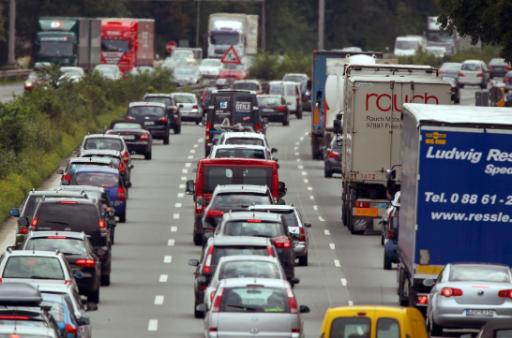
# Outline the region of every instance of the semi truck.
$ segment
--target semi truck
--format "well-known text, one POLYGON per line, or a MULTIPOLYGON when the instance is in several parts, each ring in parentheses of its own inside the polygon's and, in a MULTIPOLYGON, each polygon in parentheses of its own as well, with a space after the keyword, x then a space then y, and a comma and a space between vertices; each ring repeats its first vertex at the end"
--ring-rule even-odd
POLYGON ((400 174, 391 181, 387 171, 401 166, 400 151, 401 115, 403 111, 403 104, 408 102, 427 104, 451 104, 451 85, 437 77, 437 71, 429 66, 377 65, 349 65, 345 71, 343 129, 344 145, 342 155, 342 221, 353 234, 380 231, 381 227, 380 221, 385 214, 391 197, 400 186, 400 174))
POLYGON ((136 66, 153 66, 154 56, 154 41, 155 21, 151 19, 125 18, 106 18, 101 20, 101 55, 100 62, 103 64, 115 64, 119 66, 120 70, 124 73, 128 72, 136 66))
POLYGON ((427 28, 426 32, 427 46, 444 47, 446 51, 446 55, 452 55, 456 53, 456 33, 450 33, 442 29, 441 25, 438 22, 438 16, 428 16, 427 19, 427 28))
POLYGON ((67 17, 41 17, 38 21, 38 26, 35 38, 33 52, 33 62, 47 62, 62 66, 79 66, 85 69, 90 69, 99 63, 100 55, 100 39, 101 23, 99 19, 89 18, 67 17))
POLYGON ((512 248, 508 236, 512 219, 512 194, 509 189, 512 184, 512 116, 507 108, 404 104, 403 127, 401 138, 402 175, 401 180, 401 199, 397 253, 400 261, 397 268, 398 292, 401 305, 425 307, 428 301, 427 295, 433 283, 446 264, 461 262, 492 263, 509 265, 512 261, 512 248))
POLYGON ((258 46, 258 24, 259 16, 235 13, 214 13, 209 16, 208 31, 208 43, 207 54, 209 58, 221 58, 230 47, 233 46, 240 58, 249 55, 256 55, 258 46))

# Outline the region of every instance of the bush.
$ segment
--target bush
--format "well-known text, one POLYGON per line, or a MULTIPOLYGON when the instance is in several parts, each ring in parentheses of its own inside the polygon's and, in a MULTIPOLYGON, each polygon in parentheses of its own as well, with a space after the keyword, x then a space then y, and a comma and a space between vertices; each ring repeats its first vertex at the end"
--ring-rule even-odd
POLYGON ((487 45, 481 48, 473 48, 466 50, 462 51, 451 56, 447 56, 443 58, 437 58, 431 54, 426 52, 418 52, 415 56, 399 58, 399 64, 408 64, 429 65, 439 67, 442 63, 447 62, 461 62, 472 59, 482 60, 487 63, 493 58, 500 56, 500 49, 495 46, 487 45))
POLYGON ((6 217, 10 208, 19 204, 28 190, 39 185, 56 170, 62 159, 70 155, 79 144, 86 133, 102 131, 113 120, 121 117, 126 111, 127 104, 131 101, 141 99, 144 93, 158 91, 169 92, 173 90, 170 74, 165 71, 158 71, 154 74, 131 77, 121 81, 112 81, 104 79, 95 74, 86 76, 80 83, 67 83, 55 88, 56 81, 47 89, 36 89, 31 93, 23 95, 11 102, 0 105, 0 218, 6 217))
POLYGON ((281 55, 264 52, 257 55, 254 63, 249 71, 251 77, 266 80, 273 80, 280 79, 287 73, 305 73, 311 76, 312 62, 312 57, 313 56, 301 53, 293 53, 281 55))

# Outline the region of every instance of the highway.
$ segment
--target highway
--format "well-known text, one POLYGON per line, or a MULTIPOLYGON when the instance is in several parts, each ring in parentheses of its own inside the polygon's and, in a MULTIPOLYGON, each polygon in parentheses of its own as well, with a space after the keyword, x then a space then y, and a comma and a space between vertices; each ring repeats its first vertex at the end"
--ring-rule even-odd
POLYGON ((22 82, 16 83, 11 83, 0 85, 0 103, 4 103, 12 100, 14 95, 19 95, 23 94, 23 84, 22 82))

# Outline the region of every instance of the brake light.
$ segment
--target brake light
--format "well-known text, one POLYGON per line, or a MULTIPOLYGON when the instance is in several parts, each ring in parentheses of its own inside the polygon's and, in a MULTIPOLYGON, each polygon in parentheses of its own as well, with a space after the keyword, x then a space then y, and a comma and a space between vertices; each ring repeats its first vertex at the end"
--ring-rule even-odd
POLYGON ((303 227, 299 227, 299 241, 306 241, 306 239, 305 228, 303 227))
POLYGON ((29 233, 29 229, 26 227, 22 227, 19 229, 19 233, 25 235, 29 233))
POLYGON ((256 219, 249 219, 248 218, 247 223, 262 223, 262 220, 256 219))
POLYGON ((503 298, 508 298, 512 299, 512 289, 507 289, 503 290, 500 290, 498 293, 498 297, 503 298))
POLYGON ((142 141, 148 141, 149 139, 149 135, 147 134, 143 134, 138 138, 142 141))
POLYGON ((77 332, 77 328, 74 326, 70 324, 66 324, 64 329, 66 333, 71 334, 76 336, 77 332))
POLYGON ((286 112, 287 110, 287 106, 285 105, 279 105, 281 106, 277 106, 276 109, 279 112, 286 112))
POLYGON ((287 288, 288 302, 290 313, 298 313, 298 305, 295 297, 292 292, 290 288, 287 288))
POLYGON ((38 224, 38 219, 37 217, 33 217, 31 222, 31 226, 33 229, 37 229, 36 228, 38 224))
POLYGON ((64 280, 64 285, 72 285, 72 280, 64 280))
POLYGON ((458 77, 464 77, 464 73, 463 72, 459 72, 458 75, 458 77))
POLYGON ((65 239, 68 237, 64 236, 49 236, 46 238, 51 239, 65 239))
POLYGON ((267 252, 269 256, 274 257, 275 257, 275 255, 274 250, 272 246, 268 246, 267 248, 267 252))
POLYGON ((0 320, 29 320, 30 318, 29 316, 13 315, 0 315, 0 320))
POLYGON ((167 124, 168 122, 168 117, 163 117, 159 119, 159 121, 164 123, 167 124))
POLYGON ((128 152, 126 151, 125 150, 122 154, 122 158, 125 165, 127 165, 129 162, 130 157, 128 152))
POLYGON ((209 327, 208 331, 211 332, 217 332, 218 331, 217 327, 209 327))
POLYGON ((416 304, 419 305, 428 305, 428 296, 426 295, 418 295, 417 298, 416 304))
POLYGON ((370 207, 370 203, 367 201, 356 201, 355 206, 357 208, 368 208, 370 207))
POLYGON ((327 154, 328 158, 337 159, 339 155, 339 153, 335 151, 329 151, 327 154))
POLYGON ((70 174, 69 173, 65 173, 62 177, 62 182, 65 183, 69 184, 70 183, 72 178, 70 174))
POLYGON ((300 327, 295 327, 291 329, 291 332, 294 333, 300 333, 301 331, 300 327))
POLYGON ((98 225, 101 230, 102 229, 106 229, 106 222, 102 217, 100 220, 99 218, 98 225))
POLYGON ((461 296, 463 295, 463 291, 461 289, 448 287, 445 287, 441 289, 440 294, 445 297, 456 297, 461 296))
POLYGON ((223 293, 223 288, 220 288, 217 292, 214 298, 211 310, 213 312, 219 312, 222 301, 223 293))
POLYGON ((126 192, 123 186, 119 186, 117 192, 117 200, 121 201, 125 201, 126 199, 126 192))
POLYGON ((214 250, 214 246, 210 246, 208 249, 207 255, 204 266, 203 267, 203 274, 211 274, 212 272, 211 266, 214 250))
POLYGON ((78 259, 76 260, 75 260, 74 264, 83 267, 90 268, 94 268, 96 265, 96 260, 94 259, 78 259))
POLYGON ((126 171, 126 167, 124 163, 122 162, 120 162, 119 167, 118 169, 121 174, 124 174, 126 171))
POLYGON ((199 109, 198 105, 194 105, 193 104, 192 109, 197 109, 195 110, 199 109))
POLYGON ((256 122, 255 127, 255 132, 261 132, 262 128, 262 124, 260 122, 256 122))
POLYGON ((207 212, 207 217, 215 218, 216 217, 222 217, 224 215, 224 211, 212 209, 207 212))
POLYGON ((79 203, 76 201, 67 201, 63 200, 65 201, 60 201, 59 204, 64 205, 75 205, 79 203))
POLYGON ((289 248, 291 247, 291 243, 288 237, 284 236, 280 236, 273 239, 273 242, 276 248, 289 248))

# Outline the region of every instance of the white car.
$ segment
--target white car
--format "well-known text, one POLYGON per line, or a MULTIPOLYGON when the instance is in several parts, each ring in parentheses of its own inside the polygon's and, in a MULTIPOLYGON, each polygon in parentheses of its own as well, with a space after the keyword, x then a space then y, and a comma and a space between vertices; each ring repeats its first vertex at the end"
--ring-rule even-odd
POLYGON ((202 60, 199 66, 199 71, 202 77, 214 77, 216 78, 219 75, 221 67, 221 63, 220 59, 214 59, 208 58, 202 60))
POLYGON ((120 80, 122 77, 122 73, 117 65, 109 64, 100 64, 95 66, 93 72, 97 73, 102 77, 106 79, 113 80, 120 80))
POLYGON ((483 89, 487 88, 486 87, 490 77, 488 68, 485 62, 481 60, 467 60, 462 63, 460 71, 457 78, 457 82, 460 88, 462 88, 466 85, 475 85, 479 86, 483 89))
POLYGON ((218 158, 240 158, 261 159, 272 160, 272 152, 267 149, 266 147, 257 145, 225 145, 218 145, 214 146, 209 156, 209 158, 213 159, 218 158))
POLYGON ((398 36, 395 41, 394 54, 395 56, 400 57, 414 56, 420 50, 425 50, 427 46, 426 39, 422 36, 410 35, 405 36, 398 36))
POLYGON ((219 145, 256 145, 265 147, 266 149, 270 149, 265 135, 261 133, 249 132, 224 132, 219 138, 216 144, 219 145))
POLYGON ((63 74, 59 77, 58 82, 59 86, 62 82, 68 81, 69 82, 76 83, 82 80, 82 79, 85 75, 83 68, 79 67, 75 67, 67 66, 65 67, 60 67, 60 73, 63 74))
POLYGON ((174 68, 173 73, 174 81, 180 86, 190 85, 197 84, 201 78, 201 75, 198 66, 193 64, 188 64, 184 65, 181 65, 174 68))
POLYGON ((203 112, 201 107, 198 102, 196 95, 192 93, 182 92, 176 92, 171 94, 172 97, 175 101, 181 114, 182 121, 193 121, 198 125, 202 120, 203 116, 203 112))
POLYGON ((302 119, 302 99, 301 95, 300 84, 296 82, 288 81, 269 81, 269 94, 274 94, 283 96, 285 98, 286 104, 290 113, 294 113, 298 119, 302 119))

